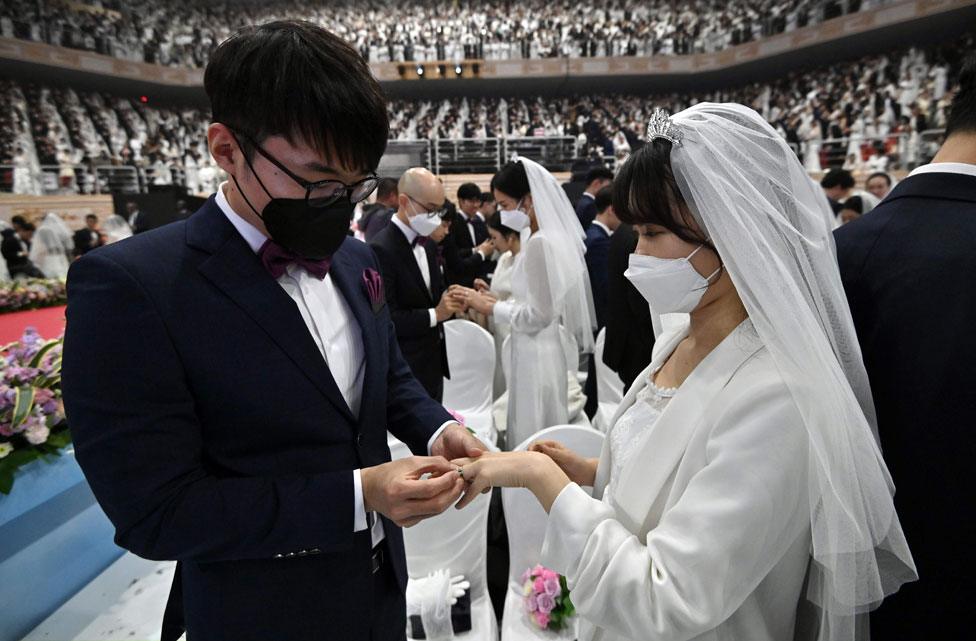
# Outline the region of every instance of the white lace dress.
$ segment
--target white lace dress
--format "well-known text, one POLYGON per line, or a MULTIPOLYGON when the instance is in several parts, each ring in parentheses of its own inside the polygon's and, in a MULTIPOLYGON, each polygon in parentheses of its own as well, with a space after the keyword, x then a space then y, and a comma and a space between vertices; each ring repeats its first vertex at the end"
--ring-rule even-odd
POLYGON ((614 484, 634 453, 638 450, 637 445, 642 436, 653 427, 677 391, 677 388, 660 388, 654 382, 656 370, 650 376, 651 380, 637 395, 634 403, 611 428, 608 436, 610 447, 610 472, 608 484, 603 494, 603 501, 610 505, 614 484))

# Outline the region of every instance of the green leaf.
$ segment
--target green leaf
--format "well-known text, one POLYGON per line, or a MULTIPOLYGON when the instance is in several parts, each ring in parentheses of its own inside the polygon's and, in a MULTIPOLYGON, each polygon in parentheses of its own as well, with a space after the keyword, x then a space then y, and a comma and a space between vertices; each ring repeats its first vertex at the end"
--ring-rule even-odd
POLYGON ((65 430, 54 432, 49 436, 47 443, 48 443, 59 449, 64 448, 72 442, 71 434, 69 430, 65 429, 65 430))
POLYGON ((20 426, 28 417, 32 409, 35 396, 35 391, 33 387, 27 386, 17 388, 11 423, 12 429, 20 426))
POLYGON ((29 367, 34 368, 38 368, 44 357, 55 347, 60 343, 59 338, 48 342, 42 346, 29 363, 29 367))

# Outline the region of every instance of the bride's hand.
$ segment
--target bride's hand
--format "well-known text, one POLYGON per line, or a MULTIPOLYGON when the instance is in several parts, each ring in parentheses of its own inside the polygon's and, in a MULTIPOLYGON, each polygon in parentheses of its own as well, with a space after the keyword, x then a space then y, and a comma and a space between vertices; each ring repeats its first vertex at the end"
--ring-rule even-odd
POLYGON ((455 507, 461 509, 469 504, 480 494, 489 491, 494 487, 522 487, 528 489, 534 493, 547 512, 558 494, 571 481, 552 459, 539 452, 524 451, 526 452, 486 452, 475 458, 457 459, 451 462, 460 468, 459 473, 468 485, 466 490, 455 507))
POLYGON ((592 487, 594 485, 598 459, 589 459, 583 457, 556 441, 547 440, 534 442, 529 448, 530 451, 539 452, 548 456, 556 463, 571 480, 579 485, 592 487))

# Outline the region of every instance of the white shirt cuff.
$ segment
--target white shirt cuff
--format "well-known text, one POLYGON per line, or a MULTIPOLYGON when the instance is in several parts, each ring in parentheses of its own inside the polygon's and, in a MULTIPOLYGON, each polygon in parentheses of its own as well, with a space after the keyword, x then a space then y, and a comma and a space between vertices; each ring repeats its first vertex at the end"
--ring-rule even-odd
POLYGON ((354 532, 365 531, 368 527, 367 517, 365 507, 365 501, 362 489, 361 470, 356 468, 353 472, 354 476, 354 532))
POLYGON ((430 327, 433 328, 437 326, 436 308, 429 308, 430 322, 430 327))
POLYGON ((441 425, 438 429, 429 440, 427 450, 430 456, 432 446, 447 426, 458 422, 454 420, 450 420, 441 425))
POLYGON ((496 323, 509 324, 511 323, 512 310, 513 306, 511 302, 505 301, 500 301, 495 303, 492 314, 496 323))

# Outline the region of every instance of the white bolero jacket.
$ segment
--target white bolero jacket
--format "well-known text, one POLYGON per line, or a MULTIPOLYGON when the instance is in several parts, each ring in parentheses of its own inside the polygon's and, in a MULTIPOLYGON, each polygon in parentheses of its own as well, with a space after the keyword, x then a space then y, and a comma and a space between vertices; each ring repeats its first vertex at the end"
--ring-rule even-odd
MULTIPOLYGON (((748 319, 709 354, 683 383, 657 422, 639 440, 636 452, 613 485, 613 495, 601 501, 610 470, 608 438, 598 466, 593 498, 574 483, 566 487, 551 506, 541 563, 565 575, 580 618, 580 641, 636 640, 793 641, 797 610, 803 591, 811 544, 806 477, 808 438, 794 400, 748 319)), ((688 332, 685 324, 660 338, 652 362, 623 399, 611 426, 627 411, 653 371, 662 364, 688 332)))

